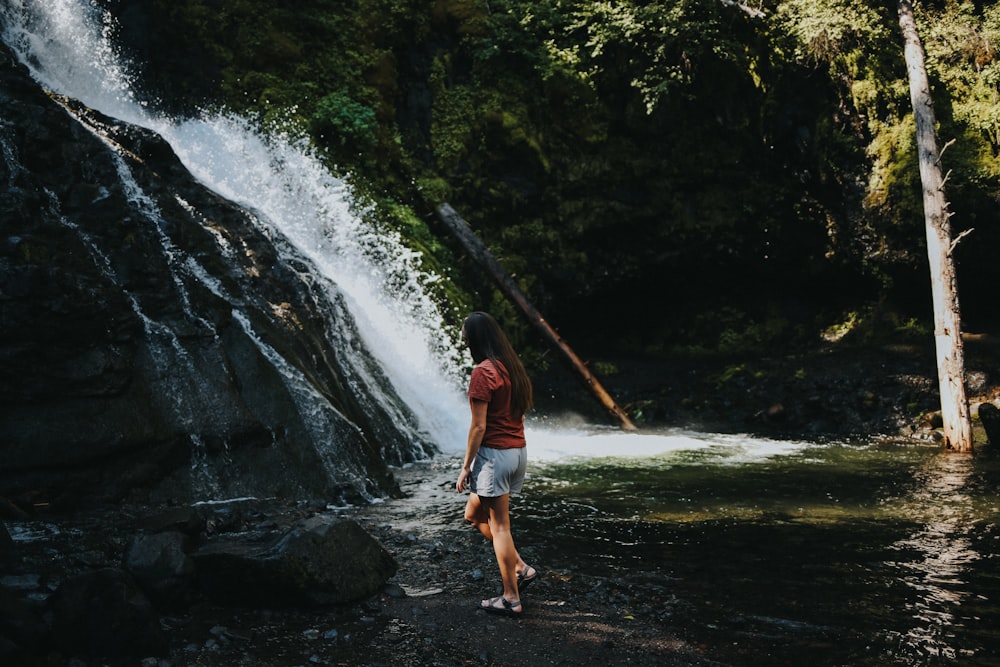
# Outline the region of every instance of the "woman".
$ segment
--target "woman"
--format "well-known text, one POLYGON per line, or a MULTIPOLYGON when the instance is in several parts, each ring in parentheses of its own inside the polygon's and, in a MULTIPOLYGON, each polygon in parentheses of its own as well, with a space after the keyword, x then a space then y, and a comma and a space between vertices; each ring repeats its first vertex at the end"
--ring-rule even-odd
POLYGON ((532 386, 521 361, 496 321, 486 312, 474 312, 463 322, 462 335, 476 364, 471 375, 468 392, 471 414, 466 454, 456 484, 456 490, 461 493, 468 486, 471 492, 465 510, 465 519, 474 525, 493 545, 503 584, 501 596, 482 601, 480 608, 488 612, 517 616, 523 611, 519 593, 541 575, 538 571, 525 563, 516 550, 510 529, 510 493, 520 493, 526 469, 526 444, 523 425, 525 412, 533 406, 532 386))

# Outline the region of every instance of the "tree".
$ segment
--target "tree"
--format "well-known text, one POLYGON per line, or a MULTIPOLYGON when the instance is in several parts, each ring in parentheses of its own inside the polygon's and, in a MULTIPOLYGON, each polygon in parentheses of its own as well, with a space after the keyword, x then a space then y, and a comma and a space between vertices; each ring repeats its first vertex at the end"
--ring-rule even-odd
POLYGON ((963 452, 972 452, 971 421, 964 383, 964 360, 956 274, 952 253, 960 238, 952 239, 949 210, 944 191, 945 178, 942 173, 941 156, 935 132, 935 119, 923 51, 910 0, 900 0, 898 6, 899 21, 904 40, 904 54, 908 72, 911 102, 914 114, 923 200, 927 248, 931 277, 939 387, 945 443, 946 447, 963 452))

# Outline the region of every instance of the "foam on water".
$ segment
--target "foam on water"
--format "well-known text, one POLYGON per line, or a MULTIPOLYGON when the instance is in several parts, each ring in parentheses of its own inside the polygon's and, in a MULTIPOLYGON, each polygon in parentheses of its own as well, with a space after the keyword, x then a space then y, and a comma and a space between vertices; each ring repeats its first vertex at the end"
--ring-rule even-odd
POLYGON ((582 428, 564 429, 534 428, 528 427, 526 431, 530 460, 541 462, 557 462, 587 459, 611 458, 628 459, 661 457, 684 452, 711 452, 714 456, 700 459, 704 463, 710 460, 715 463, 735 465, 765 460, 779 456, 796 454, 810 447, 816 447, 814 443, 772 440, 739 434, 717 434, 678 430, 660 430, 652 432, 626 432, 609 428, 582 428))

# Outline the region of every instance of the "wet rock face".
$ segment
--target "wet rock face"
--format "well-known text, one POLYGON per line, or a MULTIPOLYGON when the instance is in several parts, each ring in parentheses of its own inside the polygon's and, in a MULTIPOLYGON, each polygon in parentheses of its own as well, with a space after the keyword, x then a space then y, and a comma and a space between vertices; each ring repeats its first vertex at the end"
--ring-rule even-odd
POLYGON ((251 214, 200 187, 156 134, 108 119, 71 101, 45 94, 0 44, 0 101, 5 111, 0 130, 0 341, 0 495, 74 504, 82 497, 117 498, 131 489, 146 489, 157 499, 183 502, 197 497, 249 495, 319 497, 338 504, 396 492, 383 461, 382 443, 409 438, 344 376, 344 362, 330 346, 330 326, 353 327, 349 316, 332 326, 328 313, 342 311, 337 296, 318 290, 308 277, 308 266, 294 265, 254 223, 251 214), (316 428, 305 421, 299 399, 269 351, 302 376, 322 399, 314 411, 323 417, 323 442, 317 442, 316 428))

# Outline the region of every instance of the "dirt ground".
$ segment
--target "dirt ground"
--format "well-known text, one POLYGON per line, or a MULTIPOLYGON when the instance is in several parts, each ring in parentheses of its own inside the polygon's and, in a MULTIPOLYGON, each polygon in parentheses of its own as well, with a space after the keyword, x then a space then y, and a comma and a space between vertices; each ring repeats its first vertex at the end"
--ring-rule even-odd
MULTIPOLYGON (((383 666, 486 666, 591 665, 605 662, 617 665, 721 665, 711 659, 712 647, 690 645, 680 637, 685 624, 666 581, 663 586, 638 586, 610 577, 587 576, 572 570, 572 563, 544 563, 532 546, 520 545, 523 557, 544 575, 521 595, 525 610, 518 619, 492 615, 477 609, 481 600, 500 593, 500 581, 491 545, 461 518, 464 498, 453 491, 457 460, 417 464, 396 473, 406 497, 356 508, 336 510, 261 502, 256 514, 263 523, 288 525, 308 514, 330 512, 356 520, 393 555, 399 568, 379 592, 350 606, 309 608, 244 608, 218 605, 204 598, 176 612, 160 611, 160 623, 169 644, 169 655, 123 661, 87 660, 65 655, 44 647, 18 667, 94 667, 98 665, 156 667, 286 667, 318 665, 383 666)), ((163 509, 128 505, 115 508, 102 507, 69 515, 45 515, 11 526, 32 531, 37 537, 17 543, 17 558, 0 575, 4 586, 23 591, 29 598, 41 599, 73 575, 108 567, 119 568, 138 521, 163 509)))
MULTIPOLYGON (((351 608, 304 610, 236 610, 217 607, 197 607, 171 627, 171 665, 223 665, 288 666, 292 665, 423 666, 499 665, 508 666, 621 664, 642 666, 720 665, 706 656, 707 648, 689 645, 673 632, 670 600, 652 596, 637 604, 635 592, 617 589, 615 582, 561 571, 536 563, 544 575, 523 594, 524 611, 518 619, 492 615, 476 609, 482 599, 498 594, 500 585, 491 546, 461 518, 461 498, 449 500, 443 487, 437 497, 384 502, 344 512, 358 521, 394 555, 399 569, 380 593, 351 608), (457 510, 453 522, 426 521, 424 501, 436 504, 432 515, 441 517, 440 503, 453 502, 457 510)), ((430 481, 440 487, 452 474, 439 464, 418 466, 398 473, 404 492, 430 481)), ((534 563, 531 547, 521 550, 526 560, 534 563)))

